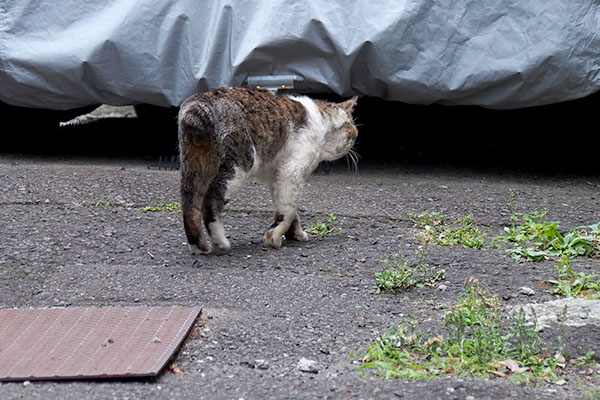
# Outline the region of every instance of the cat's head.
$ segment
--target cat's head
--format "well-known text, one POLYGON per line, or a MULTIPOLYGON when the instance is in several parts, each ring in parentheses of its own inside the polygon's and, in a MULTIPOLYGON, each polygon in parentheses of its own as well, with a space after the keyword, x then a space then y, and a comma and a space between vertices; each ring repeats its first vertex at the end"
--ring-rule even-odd
POLYGON ((325 117, 330 119, 330 123, 326 133, 323 147, 321 149, 321 158, 325 161, 334 161, 346 155, 352 148, 358 135, 358 131, 353 121, 352 112, 355 106, 358 97, 356 96, 341 103, 337 103, 323 102, 318 105, 321 112, 325 117))

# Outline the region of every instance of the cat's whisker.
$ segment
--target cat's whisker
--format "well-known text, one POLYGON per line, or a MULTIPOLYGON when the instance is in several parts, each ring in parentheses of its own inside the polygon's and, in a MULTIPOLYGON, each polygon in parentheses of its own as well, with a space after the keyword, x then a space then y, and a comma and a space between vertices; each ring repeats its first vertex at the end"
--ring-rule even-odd
POLYGON ((358 162, 360 158, 360 156, 354 149, 350 149, 346 156, 347 163, 348 165, 348 169, 353 171, 356 174, 358 170, 358 162))

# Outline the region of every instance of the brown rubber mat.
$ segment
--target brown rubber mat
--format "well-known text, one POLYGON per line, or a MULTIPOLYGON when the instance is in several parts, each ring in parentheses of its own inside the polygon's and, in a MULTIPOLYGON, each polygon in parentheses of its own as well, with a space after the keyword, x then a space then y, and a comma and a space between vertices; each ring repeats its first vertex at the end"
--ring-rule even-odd
POLYGON ((173 307, 82 307, 31 309, 0 309, 0 381, 63 379, 156 376, 179 346, 201 311, 201 307, 173 307))

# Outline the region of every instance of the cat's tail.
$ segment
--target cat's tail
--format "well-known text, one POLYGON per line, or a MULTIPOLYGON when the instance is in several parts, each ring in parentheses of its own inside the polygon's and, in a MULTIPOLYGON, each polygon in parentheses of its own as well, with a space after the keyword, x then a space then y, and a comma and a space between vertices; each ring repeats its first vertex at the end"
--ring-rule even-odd
POLYGON ((192 98, 182 104, 180 110, 178 119, 180 142, 185 138, 189 139, 197 146, 201 146, 209 144, 210 140, 214 133, 215 125, 212 112, 208 104, 201 100, 192 98))

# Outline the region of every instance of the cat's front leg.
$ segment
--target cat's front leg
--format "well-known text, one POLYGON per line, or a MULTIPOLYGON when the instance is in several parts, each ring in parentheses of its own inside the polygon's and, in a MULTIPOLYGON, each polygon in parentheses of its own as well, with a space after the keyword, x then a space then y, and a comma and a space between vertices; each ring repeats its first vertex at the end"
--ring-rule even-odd
POLYGON ((282 235, 288 240, 308 241, 308 234, 302 230, 299 222, 299 218, 297 212, 293 212, 285 215, 277 213, 275 217, 275 220, 268 230, 265 235, 264 242, 265 246, 276 248, 280 248, 282 244, 282 235))
POLYGON ((282 238, 284 235, 289 239, 294 239, 302 241, 308 240, 308 235, 301 229, 298 215, 296 211, 296 202, 302 183, 301 178, 292 174, 287 175, 281 174, 270 184, 270 190, 276 210, 275 220, 265 234, 264 243, 266 247, 280 248, 282 244, 282 238))
POLYGON ((302 229, 300 224, 299 219, 298 213, 296 213, 291 225, 287 232, 285 234, 286 239, 289 240, 308 241, 309 237, 307 233, 302 229))
POLYGON ((280 248, 282 244, 282 238, 285 233, 290 229, 293 219, 290 215, 284 215, 278 212, 275 216, 275 220, 269 228, 265 234, 264 241, 264 245, 268 247, 276 248, 280 248))

